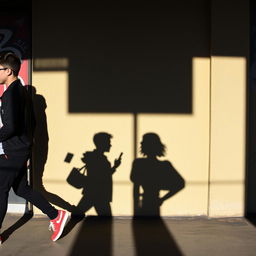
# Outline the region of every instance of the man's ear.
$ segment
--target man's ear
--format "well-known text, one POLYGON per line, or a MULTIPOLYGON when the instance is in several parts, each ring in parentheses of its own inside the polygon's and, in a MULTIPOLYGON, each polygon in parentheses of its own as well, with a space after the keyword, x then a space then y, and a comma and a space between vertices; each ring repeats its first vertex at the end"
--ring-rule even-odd
POLYGON ((7 69, 6 71, 8 76, 12 75, 13 73, 12 69, 8 68, 7 69))

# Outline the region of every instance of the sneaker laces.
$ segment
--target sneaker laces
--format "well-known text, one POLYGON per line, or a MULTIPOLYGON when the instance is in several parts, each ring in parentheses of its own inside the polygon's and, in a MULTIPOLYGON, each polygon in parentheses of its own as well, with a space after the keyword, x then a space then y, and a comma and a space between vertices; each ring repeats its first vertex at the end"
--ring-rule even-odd
POLYGON ((49 231, 51 231, 55 232, 55 228, 54 223, 50 221, 49 228, 48 227, 49 231))

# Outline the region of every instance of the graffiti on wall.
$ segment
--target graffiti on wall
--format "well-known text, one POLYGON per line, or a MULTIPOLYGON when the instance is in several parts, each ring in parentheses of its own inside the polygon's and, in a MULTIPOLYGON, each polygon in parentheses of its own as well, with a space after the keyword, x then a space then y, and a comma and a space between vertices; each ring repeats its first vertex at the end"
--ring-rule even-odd
MULTIPOLYGON (((6 16, 0 24, 0 52, 5 51, 10 51, 16 54, 21 59, 22 63, 20 72, 19 77, 24 86, 29 83, 30 61, 31 50, 30 41, 31 41, 30 36, 30 25, 28 17, 20 16, 6 16)), ((0 96, 2 95, 5 89, 5 85, 0 85, 0 96)))

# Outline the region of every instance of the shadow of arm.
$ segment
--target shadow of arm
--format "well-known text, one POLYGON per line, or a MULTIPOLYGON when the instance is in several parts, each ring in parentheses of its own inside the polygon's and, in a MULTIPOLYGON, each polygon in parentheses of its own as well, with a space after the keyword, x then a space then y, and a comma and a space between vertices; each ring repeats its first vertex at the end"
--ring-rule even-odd
POLYGON ((181 180, 180 178, 179 182, 176 182, 169 191, 168 193, 167 191, 167 195, 166 193, 162 198, 158 199, 160 200, 160 205, 166 200, 173 196, 185 187, 185 182, 183 178, 181 176, 181 180))
POLYGON ((159 199, 160 201, 160 205, 166 200, 173 196, 180 191, 185 187, 185 181, 183 178, 172 165, 171 163, 168 163, 168 167, 169 171, 166 172, 167 176, 165 177, 168 184, 166 184, 166 190, 169 190, 163 197, 159 199))

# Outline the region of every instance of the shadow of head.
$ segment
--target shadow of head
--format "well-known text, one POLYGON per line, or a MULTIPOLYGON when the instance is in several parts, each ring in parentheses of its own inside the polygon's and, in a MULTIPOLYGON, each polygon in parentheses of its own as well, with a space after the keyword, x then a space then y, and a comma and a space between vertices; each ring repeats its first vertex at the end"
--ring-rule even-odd
POLYGON ((93 141, 95 145, 97 150, 100 151, 105 152, 109 152, 112 145, 111 144, 111 138, 113 137, 112 135, 105 132, 98 132, 100 133, 96 133, 93 138, 93 141))
POLYGON ((160 157, 165 155, 166 148, 164 144, 161 141, 159 136, 155 133, 146 133, 145 135, 144 133, 141 143, 141 150, 140 152, 145 156, 151 157, 150 156, 154 157, 158 156, 160 157))

